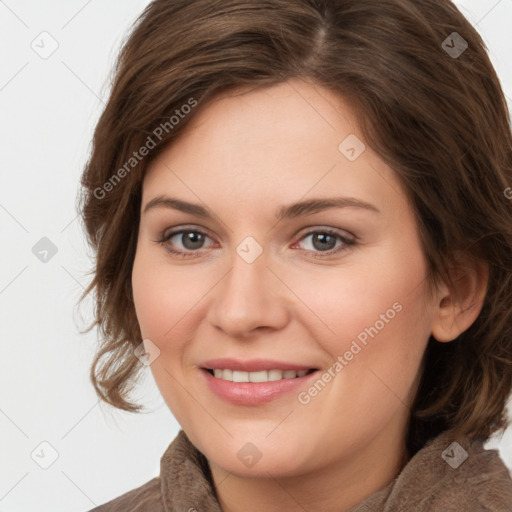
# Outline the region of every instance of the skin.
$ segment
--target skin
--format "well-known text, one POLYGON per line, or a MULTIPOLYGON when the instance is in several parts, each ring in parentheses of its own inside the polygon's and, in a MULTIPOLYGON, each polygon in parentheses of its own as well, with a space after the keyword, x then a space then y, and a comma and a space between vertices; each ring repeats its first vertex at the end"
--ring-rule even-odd
POLYGON ((163 398, 193 444, 207 457, 223 511, 244 511, 347 510, 390 482, 408 461, 404 440, 411 403, 418 383, 422 356, 431 333, 441 342, 453 339, 473 322, 480 310, 485 271, 458 281, 472 308, 458 309, 444 283, 432 298, 426 291, 426 265, 415 218, 396 175, 369 146, 352 162, 337 147, 351 133, 364 142, 349 104, 326 89, 296 79, 268 88, 221 95, 198 112, 182 136, 151 164, 144 179, 138 240, 132 280, 136 312, 143 336, 161 351, 150 367, 163 398), (239 406, 224 401, 209 391, 199 368, 205 360, 222 356, 240 359, 270 358, 328 370, 365 328, 371 327, 397 302, 402 308, 308 404, 301 404, 295 391, 260 406, 239 406), (379 212, 352 207, 327 209, 307 216, 275 221, 274 215, 280 207, 306 198, 353 197, 375 205, 379 212), (156 207, 144 212, 147 202, 163 193, 211 209, 215 219, 206 219, 169 208, 156 207), (250 235, 264 250, 254 262, 248 264, 235 250, 250 235), (161 245, 161 235, 182 228, 206 233, 203 243, 192 244, 180 233, 161 245), (243 464, 236 454, 249 441, 263 454, 251 468, 243 464), (345 246, 336 236, 325 245, 314 237, 327 227, 357 243, 345 246), (169 247, 192 255, 183 259, 167 251, 169 247), (339 253, 325 256, 321 253, 343 247, 339 253))

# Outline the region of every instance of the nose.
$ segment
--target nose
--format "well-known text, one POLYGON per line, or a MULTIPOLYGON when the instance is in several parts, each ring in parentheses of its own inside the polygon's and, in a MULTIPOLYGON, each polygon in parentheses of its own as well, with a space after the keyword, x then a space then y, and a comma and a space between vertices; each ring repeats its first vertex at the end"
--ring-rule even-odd
POLYGON ((269 269, 265 251, 254 261, 250 264, 234 252, 231 269, 212 291, 214 295, 207 317, 213 326, 233 338, 246 338, 251 335, 257 330, 275 330, 282 329, 289 320, 289 306, 286 294, 286 287, 276 275, 276 271, 269 269))

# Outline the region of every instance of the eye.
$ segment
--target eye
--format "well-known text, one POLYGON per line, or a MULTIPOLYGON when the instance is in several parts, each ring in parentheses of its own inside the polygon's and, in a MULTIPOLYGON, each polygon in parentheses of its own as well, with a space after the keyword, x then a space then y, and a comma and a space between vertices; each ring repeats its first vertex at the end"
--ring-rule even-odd
MULTIPOLYGON (((206 239, 211 239, 207 234, 200 230, 194 229, 180 229, 166 233, 165 230, 155 242, 165 247, 168 252, 177 256, 185 258, 196 256, 201 253, 206 239), (182 248, 176 247, 181 244, 182 248)), ((294 248, 300 243, 310 238, 309 248, 304 249, 306 252, 311 253, 314 258, 328 256, 346 251, 350 246, 355 244, 355 238, 349 238, 331 229, 319 229, 305 234, 292 248, 294 248)))
POLYGON ((156 242, 164 246, 171 253, 181 257, 186 257, 195 256, 195 253, 199 253, 198 249, 202 249, 206 238, 210 238, 207 234, 199 230, 193 229, 179 229, 181 230, 172 231, 168 233, 163 232, 156 242), (177 242, 181 243, 183 249, 177 248, 179 249, 172 248, 175 247, 177 242), (173 242, 171 241, 177 239, 173 242))
POLYGON ((311 231, 304 235, 297 244, 310 238, 309 247, 304 250, 312 253, 313 257, 318 257, 327 256, 343 252, 349 249, 350 246, 355 244, 355 239, 347 237, 331 229, 323 229, 321 230, 311 231))

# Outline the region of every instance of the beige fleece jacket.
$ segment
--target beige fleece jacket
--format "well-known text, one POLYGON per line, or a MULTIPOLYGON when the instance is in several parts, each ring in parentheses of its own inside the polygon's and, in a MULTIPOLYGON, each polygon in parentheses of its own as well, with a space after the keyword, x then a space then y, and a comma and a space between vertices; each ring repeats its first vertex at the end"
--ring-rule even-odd
MULTIPOLYGON (((413 456, 397 477, 384 488, 372 494, 348 512, 512 512, 512 477, 496 450, 484 450, 482 441, 465 439, 454 445, 446 432, 429 442, 413 456)), ((184 431, 180 431, 161 458, 160 476, 90 511, 97 512, 223 512, 215 494, 207 459, 191 443, 184 431)))

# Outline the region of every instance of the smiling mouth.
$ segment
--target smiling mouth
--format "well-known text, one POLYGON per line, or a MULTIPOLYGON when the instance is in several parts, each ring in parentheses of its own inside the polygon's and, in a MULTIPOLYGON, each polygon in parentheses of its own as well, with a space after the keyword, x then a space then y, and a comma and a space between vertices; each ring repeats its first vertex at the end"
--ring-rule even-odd
POLYGON ((216 369, 202 368, 216 378, 237 383, 257 383, 299 378, 319 370, 312 368, 308 370, 302 370, 298 371, 292 370, 284 370, 276 369, 256 371, 251 372, 227 369, 216 369))

